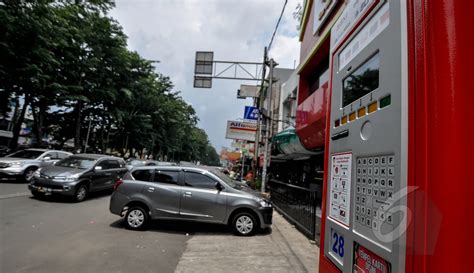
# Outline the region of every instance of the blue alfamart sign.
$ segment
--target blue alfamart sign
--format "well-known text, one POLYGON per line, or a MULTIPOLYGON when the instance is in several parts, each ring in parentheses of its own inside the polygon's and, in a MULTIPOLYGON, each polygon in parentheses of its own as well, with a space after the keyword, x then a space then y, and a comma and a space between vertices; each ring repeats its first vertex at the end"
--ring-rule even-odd
POLYGON ((249 106, 245 106, 244 119, 251 120, 257 120, 258 118, 259 111, 257 107, 249 106))

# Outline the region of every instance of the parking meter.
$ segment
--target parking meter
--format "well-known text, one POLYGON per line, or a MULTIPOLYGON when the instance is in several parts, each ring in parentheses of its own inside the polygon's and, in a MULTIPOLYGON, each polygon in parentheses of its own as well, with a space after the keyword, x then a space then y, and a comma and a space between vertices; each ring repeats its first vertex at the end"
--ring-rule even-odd
POLYGON ((351 1, 331 31, 331 81, 332 87, 328 155, 324 254, 338 268, 343 272, 400 272, 404 271, 405 236, 406 206, 405 193, 407 182, 406 166, 407 158, 407 110, 406 31, 402 31, 402 26, 406 24, 406 12, 402 12, 403 1, 351 1))

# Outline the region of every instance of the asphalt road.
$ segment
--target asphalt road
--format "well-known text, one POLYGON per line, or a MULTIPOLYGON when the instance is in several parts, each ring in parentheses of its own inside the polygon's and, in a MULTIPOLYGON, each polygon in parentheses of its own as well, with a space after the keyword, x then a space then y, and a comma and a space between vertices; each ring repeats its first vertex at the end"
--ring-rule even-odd
POLYGON ((26 192, 26 184, 2 184, 0 195, 0 273, 29 272, 46 272, 50 273, 79 272, 174 272, 180 258, 186 246, 186 241, 192 237, 194 232, 224 233, 228 232, 220 226, 208 225, 198 225, 181 222, 154 222, 147 231, 139 232, 126 230, 119 217, 110 213, 108 209, 109 199, 109 193, 96 194, 89 199, 81 203, 74 203, 62 197, 52 197, 41 200, 34 199, 26 192))

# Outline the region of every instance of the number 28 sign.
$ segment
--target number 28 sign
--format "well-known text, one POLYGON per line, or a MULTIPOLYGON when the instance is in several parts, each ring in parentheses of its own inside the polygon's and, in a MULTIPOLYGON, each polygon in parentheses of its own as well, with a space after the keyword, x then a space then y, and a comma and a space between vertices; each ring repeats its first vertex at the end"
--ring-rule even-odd
POLYGON ((341 262, 341 264, 344 257, 344 251, 345 253, 344 246, 344 239, 343 235, 339 233, 332 229, 331 232, 331 251, 341 262))

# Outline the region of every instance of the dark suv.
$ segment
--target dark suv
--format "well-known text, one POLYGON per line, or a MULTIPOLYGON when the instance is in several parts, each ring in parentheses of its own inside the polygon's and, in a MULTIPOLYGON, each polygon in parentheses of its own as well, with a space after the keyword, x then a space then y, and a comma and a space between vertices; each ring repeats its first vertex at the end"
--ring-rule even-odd
POLYGON ((184 220, 225 224, 229 224, 236 234, 246 236, 254 234, 258 228, 266 228, 271 226, 273 208, 270 203, 246 186, 235 182, 218 170, 208 170, 197 168, 174 166, 157 166, 153 167, 138 167, 126 173, 123 181, 117 181, 110 203, 110 212, 125 217, 125 223, 129 229, 142 229, 150 219, 165 219, 184 220))
POLYGON ((34 174, 32 181, 29 185, 29 189, 35 197, 42 196, 46 194, 60 194, 74 197, 75 200, 79 202, 84 200, 89 192, 112 189, 116 180, 121 177, 126 173, 125 161, 120 158, 103 155, 91 154, 78 154, 59 161, 54 165, 38 169, 34 174))

